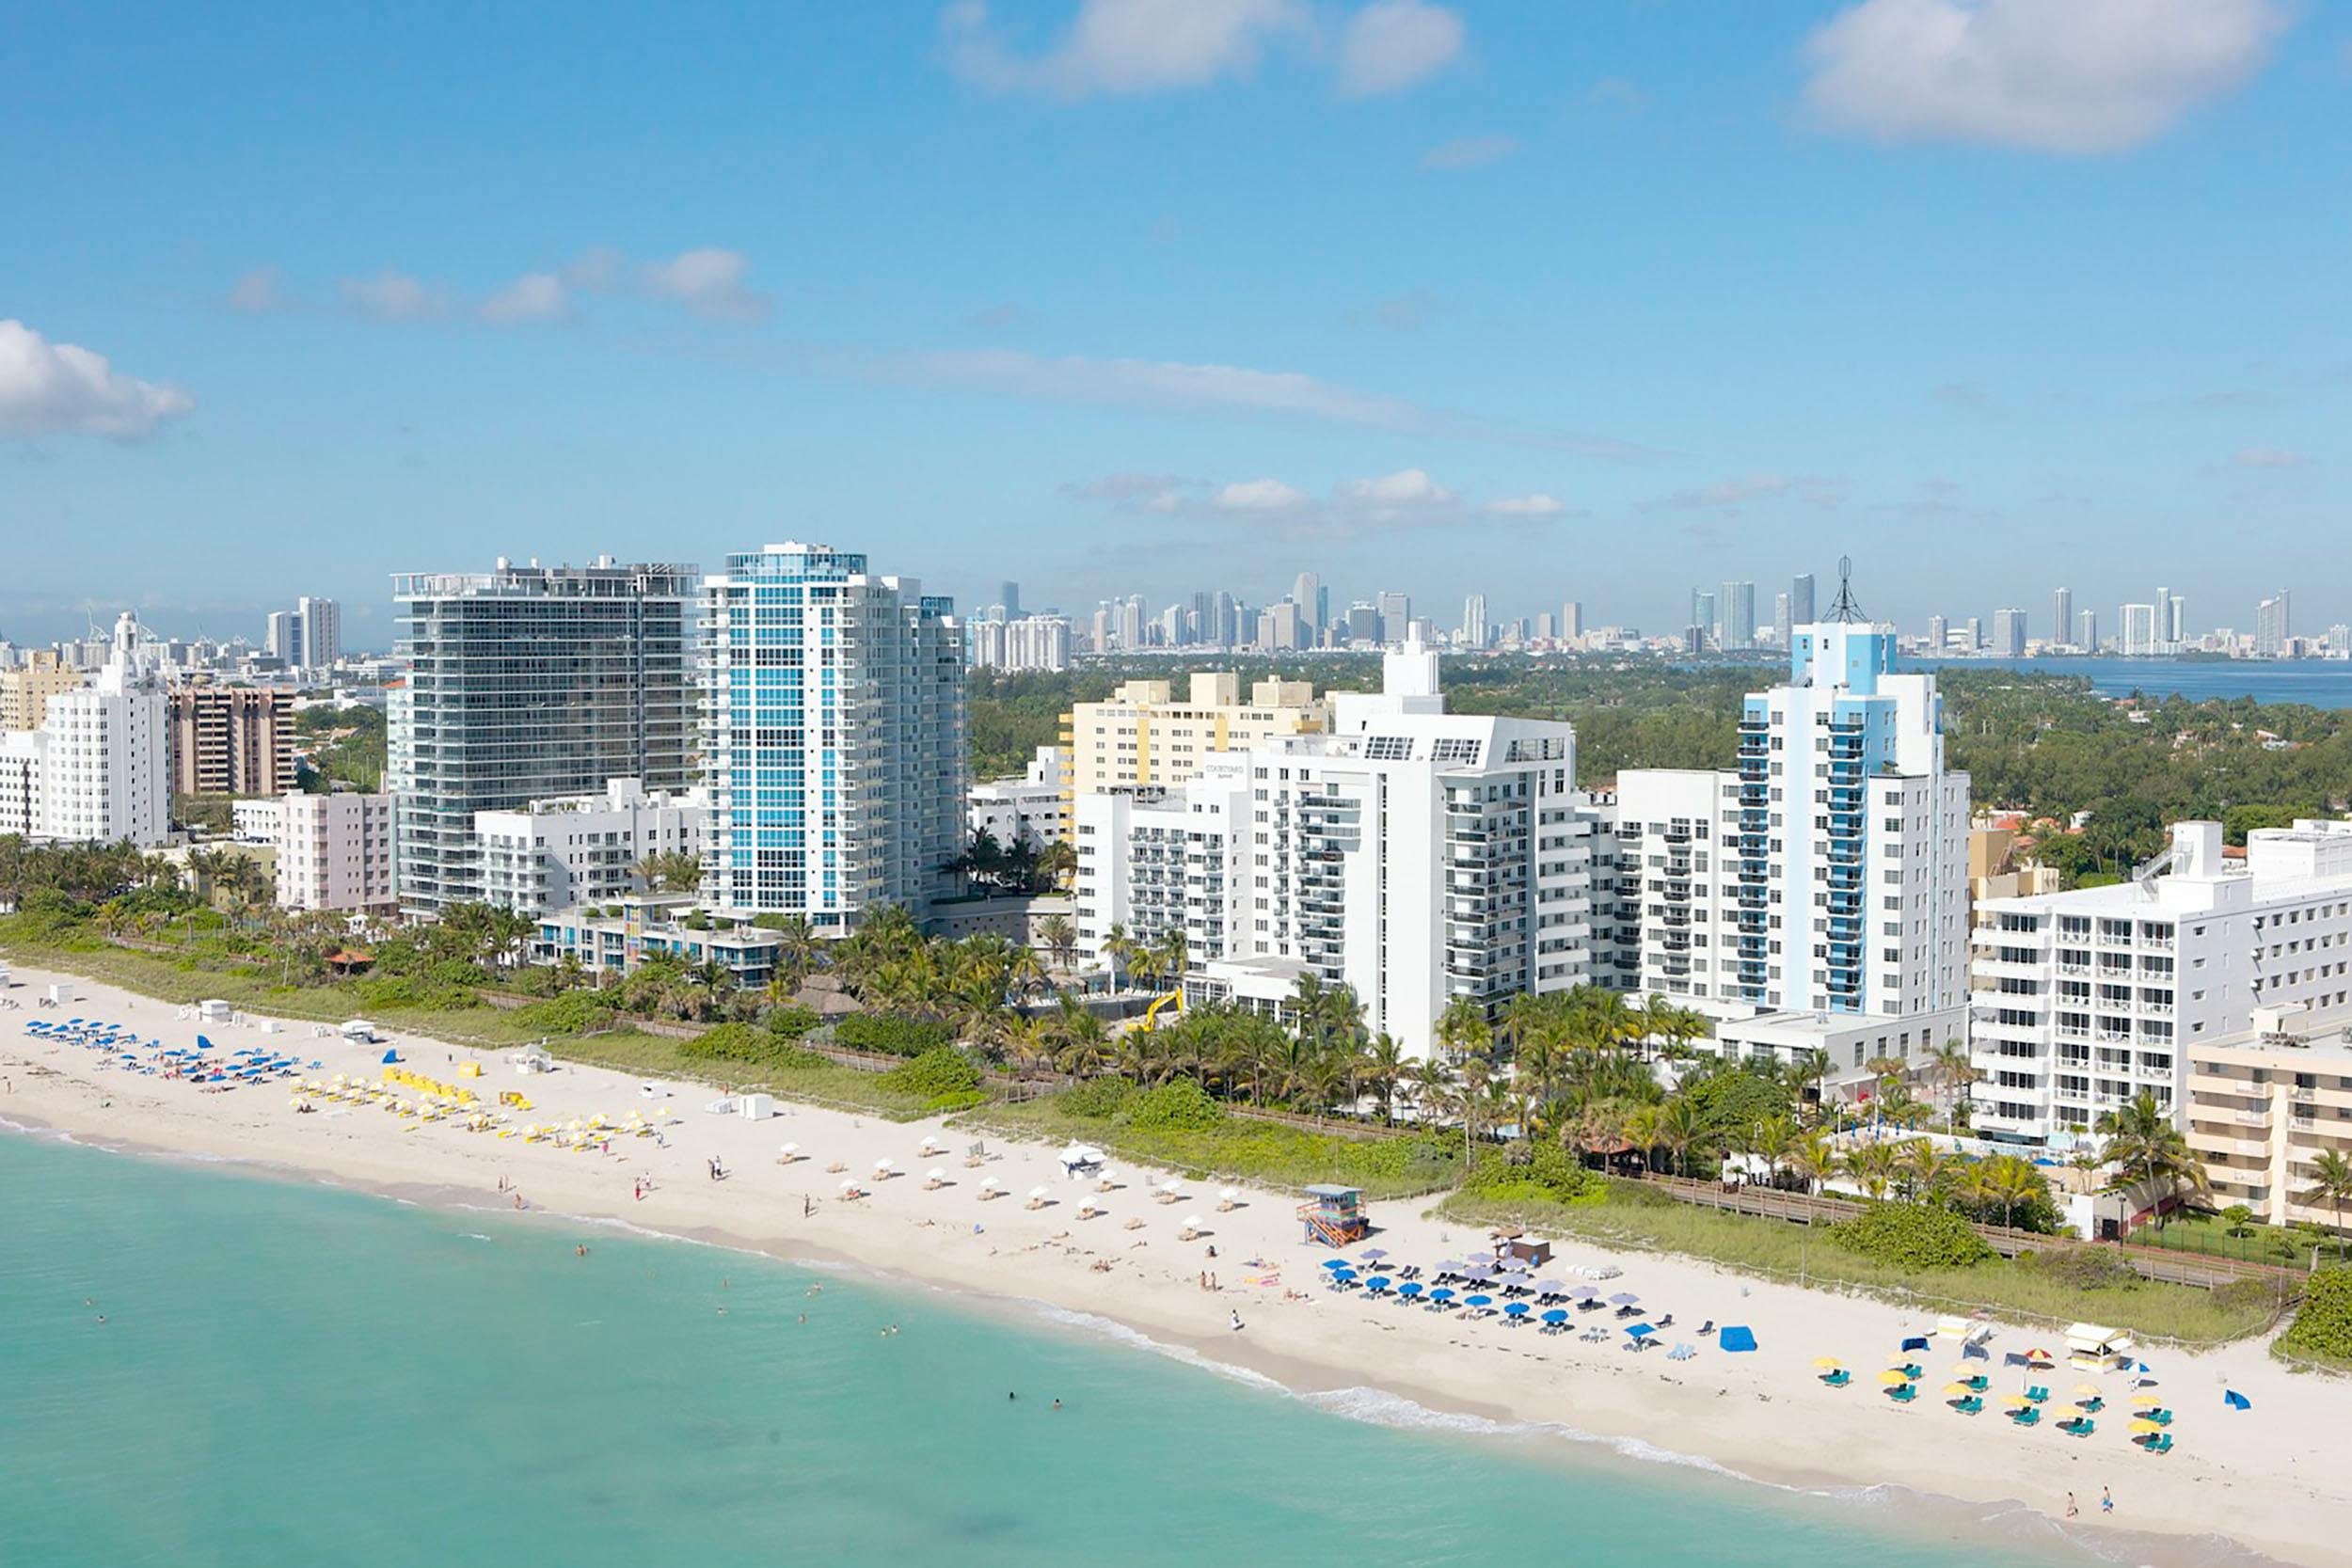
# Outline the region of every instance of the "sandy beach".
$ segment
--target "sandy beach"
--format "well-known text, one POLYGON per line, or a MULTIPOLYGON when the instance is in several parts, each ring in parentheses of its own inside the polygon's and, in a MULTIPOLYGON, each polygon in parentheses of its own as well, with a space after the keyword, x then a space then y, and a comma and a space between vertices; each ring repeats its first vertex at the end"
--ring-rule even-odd
MULTIPOLYGON (((173 1006, 65 975, 20 968, 0 1022, 0 1119, 57 1130, 87 1142, 238 1161, 385 1191, 427 1191, 463 1201, 627 1224, 793 1257, 836 1259, 931 1286, 1089 1315, 1312 1395, 1371 1388, 1436 1411, 1556 1426, 1641 1450, 1695 1457, 1762 1482, 1820 1491, 1895 1487, 1963 1500, 1987 1517, 2027 1508, 2057 1521, 2073 1493, 2086 1545, 2122 1561, 2213 1562, 2217 1535, 2294 1563, 2351 1564, 2352 1472, 2341 1456, 2352 1386, 2285 1371, 2254 1341, 2202 1354, 2147 1353, 2174 1419, 2175 1450, 2156 1458, 2129 1444, 2125 1380, 2104 1376, 2109 1405, 2088 1439, 2055 1431, 2056 1403, 2038 1428, 2018 1431, 1994 1409, 1966 1418, 1934 1397, 1961 1353, 1957 1340, 1932 1342, 1921 1398, 1906 1409, 1881 1396, 1875 1377, 1905 1333, 1932 1331, 1932 1320, 1881 1303, 1755 1280, 1687 1260, 1564 1243, 1543 1275, 1577 1281, 1582 1269, 1621 1268, 1601 1289, 1638 1292, 1645 1313, 1675 1315, 1661 1339, 1698 1347, 1684 1362, 1577 1336, 1605 1313, 1578 1313, 1559 1336, 1326 1289, 1323 1248, 1304 1244, 1293 1196, 1245 1189, 1226 1212, 1216 1187, 1180 1183, 1176 1201, 1159 1201, 1168 1174, 1111 1162, 1112 1191, 1066 1178, 1053 1148, 989 1141, 973 1164, 974 1133, 932 1121, 896 1123, 783 1102, 769 1120, 707 1113, 717 1090, 565 1065, 554 1073, 519 1077, 502 1056, 408 1037, 393 1041, 416 1073, 532 1098, 531 1122, 643 1113, 665 1123, 661 1137, 616 1138, 609 1153, 534 1144, 332 1101, 297 1115, 282 1085, 208 1094, 194 1085, 103 1067, 97 1052, 26 1037, 27 1021, 102 1018, 174 1046, 191 1044, 199 1027, 173 1006), (1706 1320, 1752 1328, 1758 1349, 1727 1354, 1695 1330, 1706 1320), (1856 1374, 1851 1387, 1825 1389, 1812 1363, 1841 1356, 1856 1374), (72 985, 72 1006, 37 1006, 50 983, 72 985), (2251 1411, 2224 1411, 2224 1386, 2249 1396, 2251 1411), (484 1077, 459 1080, 458 1063, 479 1059, 484 1077), (2112 1521, 2098 1517, 2102 1487, 2116 1498, 2112 1521)), ((355 1078, 377 1079, 381 1053, 290 1022, 269 1034, 252 1021, 201 1029, 222 1049, 269 1046, 355 1078)), ((1484 1233, 1422 1216, 1419 1201, 1374 1204, 1377 1246, 1422 1266, 1485 1251, 1484 1233)), ((1996 1324, 1986 1371, 1995 1399, 2019 1383, 1999 1356, 2051 1341, 2048 1331, 1996 1324)), ((2036 1378, 2063 1399, 2083 1375, 2062 1366, 2036 1378)))

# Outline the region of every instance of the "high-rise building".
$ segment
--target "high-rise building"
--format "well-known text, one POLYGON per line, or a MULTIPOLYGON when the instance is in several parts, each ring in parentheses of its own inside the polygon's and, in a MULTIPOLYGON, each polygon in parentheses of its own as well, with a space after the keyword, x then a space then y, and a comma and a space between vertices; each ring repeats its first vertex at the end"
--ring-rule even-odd
POLYGON ((298 599, 295 613, 300 624, 301 661, 304 667, 316 670, 329 669, 341 659, 340 601, 326 597, 304 596, 298 599))
POLYGON ((1180 789, 1080 797, 1075 809, 1079 937, 1089 956, 1099 955, 1115 924, 1147 940, 1177 927, 1187 934, 1186 1000, 1276 1009, 1307 975, 1353 990, 1371 1030, 1391 1034, 1415 1056, 1431 1052, 1433 1024, 1451 1000, 1466 996, 1493 1011, 1515 993, 1565 990, 1590 979, 1589 877, 1595 816, 1573 786, 1573 730, 1565 722, 1445 714, 1433 654, 1415 641, 1389 656, 1382 694, 1335 694, 1330 732, 1269 738, 1246 752, 1219 759, 1180 789))
POLYGON ((1473 594, 1466 596, 1460 638, 1463 645, 1472 650, 1484 650, 1488 644, 1488 631, 1486 596, 1482 594, 1473 594))
POLYGON ((1022 618, 1022 611, 1020 583, 1011 579, 1005 579, 1000 584, 998 601, 1003 607, 1005 619, 1009 621, 1022 618))
POLYGON ((871 574, 865 554, 789 541, 727 556, 724 570, 703 581, 703 762, 711 812, 705 863, 707 894, 730 912, 803 916, 820 935, 845 935, 864 915, 885 906, 904 906, 922 918, 962 851, 969 752, 961 627, 947 598, 924 595, 916 579, 871 574))
POLYGON ((297 610, 270 611, 265 620, 264 650, 271 657, 281 661, 289 669, 300 668, 303 663, 301 619, 297 610))
POLYGON ((1352 646, 1366 647, 1376 645, 1381 640, 1381 617, 1379 610, 1373 604, 1358 601, 1350 605, 1347 616, 1347 641, 1352 646))
POLYGON ((534 916, 580 904, 605 902, 645 890, 636 869, 650 857, 684 855, 698 861, 705 855, 708 813, 707 793, 699 787, 678 794, 644 790, 635 779, 617 778, 595 794, 531 801, 519 808, 478 813, 474 824, 485 903, 534 916))
POLYGON ((236 800, 232 809, 237 838, 268 845, 275 849, 275 899, 279 908, 307 911, 385 911, 395 904, 392 854, 392 806, 389 795, 349 791, 310 794, 296 790, 274 799, 236 800))
POLYGON ((1387 643, 1402 644, 1406 639, 1412 619, 1409 595, 1402 592, 1385 591, 1378 594, 1377 602, 1380 641, 1387 643))
POLYGON ((1567 600, 1562 606, 1559 626, 1559 635, 1562 640, 1572 642, 1579 641, 1584 634, 1584 610, 1581 601, 1567 600))
POLYGON ((2265 657, 2281 657, 2288 653, 2291 635, 2290 592, 2282 587, 2275 596, 2261 600, 2258 606, 2254 650, 2257 655, 2265 657))
POLYGON ((170 828, 171 785, 167 736, 168 701, 151 652, 143 642, 135 617, 126 610, 118 620, 103 666, 88 684, 47 696, 40 728, 0 732, 0 834, 41 841, 131 845, 144 848, 163 842, 170 828))
POLYGON ((2041 1144, 2090 1133, 2102 1112, 2147 1089, 2175 1116, 2187 1099, 2187 1049, 2249 1029, 2257 1009, 2291 1009, 2329 1023, 2352 1016, 2352 983, 2326 955, 2352 946, 2352 820, 2302 820, 2290 829, 2249 832, 2243 862, 2226 856, 2221 823, 2175 823, 2167 851, 2122 883, 2034 896, 1984 900, 1976 910, 1974 1061, 1984 1079, 1974 1095, 1980 1134, 2041 1144))
POLYGON ((2121 607, 2119 625, 2120 653, 2126 657, 2150 657, 2159 652, 2156 606, 2149 604, 2126 604, 2121 607))
POLYGON ((1327 708, 1307 681, 1259 680, 1244 692, 1237 673, 1196 672, 1181 700, 1172 681, 1130 679, 1104 701, 1076 704, 1066 717, 1068 787, 1073 799, 1100 792, 1181 784, 1197 774, 1213 754, 1247 749, 1273 736, 1324 728, 1327 708))
POLYGON ((1995 657, 2006 658, 2019 658, 2025 656, 2026 641, 2026 611, 2017 608, 2005 608, 1994 612, 1992 651, 1995 657))
POLYGON ((2075 635, 2076 627, 2071 588, 2060 587, 2054 591, 2052 631, 2055 640, 2063 643, 2075 635))
POLYGON ((2155 596, 2153 628, 2153 639, 2159 652, 2169 651, 2168 645, 2174 641, 2171 630, 2174 620, 2172 594, 2168 587, 2158 586, 2155 596))
POLYGON ((2169 597, 2168 618, 2160 629, 2164 640, 2168 644, 2176 649, 2187 641, 2185 626, 2185 596, 2175 594, 2169 597))
POLYGON ((1791 595, 1783 591, 1775 595, 1773 610, 1773 635, 1775 646, 1785 649, 1789 645, 1793 627, 1791 595))
POLYGON ((1963 651, 1973 654, 1981 650, 1984 644, 1982 624, 1979 617, 1970 615, 1963 624, 1962 639, 1963 651))
POLYGON ((1816 578, 1812 573, 1804 573, 1793 577, 1788 596, 1791 626, 1800 626, 1812 625, 1816 618, 1816 578))
POLYGON ((2084 653, 2094 654, 2098 651, 2099 641, 2098 627, 2095 610, 2085 609, 2077 612, 2075 619, 2075 643, 2084 653))
POLYGON ((1322 587, 1314 571, 1299 573, 1295 579, 1292 598, 1297 606, 1309 644, 1318 641, 1327 618, 1327 593, 1322 587))
POLYGON ((1120 606, 1117 633, 1120 650, 1131 653, 1140 651, 1145 647, 1144 627, 1144 601, 1140 595, 1130 595, 1120 606))
MULTIPOLYGON (((1728 1020, 1780 1014, 1865 1015, 1901 1022, 1891 1037, 1912 1056, 1964 1034, 1969 777, 1945 767, 1941 704, 1932 673, 1897 673, 1891 626, 1833 621, 1795 628, 1788 683, 1750 695, 1743 704, 1736 770, 1629 770, 1620 775, 1615 813, 1619 854, 1641 877, 1631 941, 1639 954, 1635 984, 1728 1020)), ((1835 1061, 1840 1077, 1862 1064, 1835 1061)))
POLYGON ((53 649, 33 651, 24 664, 0 671, 0 730, 40 730, 45 719, 47 705, 55 696, 79 689, 85 683, 85 673, 53 649))
POLYGON ((1533 640, 1545 642, 1556 641, 1557 634, 1555 618, 1550 611, 1543 611, 1536 615, 1529 634, 1533 640))
POLYGON ((1720 643, 1727 651, 1750 651, 1756 647, 1756 590, 1753 581, 1725 580, 1723 584, 1721 605, 1722 624, 1720 643))
POLYGON ((618 564, 603 557, 587 566, 516 566, 501 559, 490 573, 404 573, 394 578, 396 654, 407 666, 407 680, 391 691, 387 784, 395 800, 395 874, 403 911, 421 917, 484 895, 474 837, 475 814, 516 807, 533 800, 602 791, 612 778, 636 778, 649 789, 682 790, 691 783, 695 728, 691 611, 695 569, 684 564, 618 564))
POLYGON ((195 685, 169 693, 169 728, 173 787, 179 795, 276 797, 297 787, 299 782, 294 753, 294 692, 283 688, 268 689, 195 685))
POLYGON ((1940 657, 1948 651, 1949 643, 1948 621, 1947 617, 1939 614, 1930 617, 1928 638, 1928 651, 1931 657, 1940 657))
POLYGON ((1710 641, 1720 645, 1721 636, 1716 597, 1713 593, 1693 589, 1692 594, 1692 604, 1689 625, 1698 629, 1702 647, 1710 641))

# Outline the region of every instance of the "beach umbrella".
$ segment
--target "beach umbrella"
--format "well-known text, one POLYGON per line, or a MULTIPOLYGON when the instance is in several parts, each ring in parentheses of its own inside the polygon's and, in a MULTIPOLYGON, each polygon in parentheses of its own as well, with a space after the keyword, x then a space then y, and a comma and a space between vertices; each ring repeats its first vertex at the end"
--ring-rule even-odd
POLYGON ((1364 1251, 1361 1255, 1364 1259, 1369 1262, 1375 1262, 1384 1259, 1391 1254, 1385 1249, 1375 1247, 1364 1251))
POLYGON ((1596 1287, 1588 1286, 1577 1286, 1568 1292, 1571 1297, 1578 1300, 1593 1300, 1600 1294, 1596 1287))
POLYGON ((1227 1203, 1232 1203, 1238 1201, 1241 1196, 1239 1188, 1227 1187, 1220 1190, 1219 1195, 1220 1200, 1227 1203))
POLYGON ((1400 1295, 1407 1300, 1417 1298, 1423 1293, 1424 1288, 1420 1282, 1406 1282, 1398 1288, 1400 1295))
POLYGON ((2073 1392, 2077 1395, 2088 1397, 2100 1397, 2104 1391, 2097 1386, 2084 1383, 2074 1386, 2073 1392))
POLYGON ((1541 1321, 1549 1324, 1554 1324, 1565 1322, 1571 1315, 1565 1309, 1555 1307, 1548 1310, 1541 1314, 1541 1321))
POLYGON ((1515 1318, 1522 1318, 1528 1315, 1532 1309, 1525 1302, 1515 1302, 1507 1305, 1504 1309, 1506 1315, 1515 1318))
POLYGON ((1640 1299, 1639 1295, 1629 1292, 1619 1292, 1608 1298, 1612 1304, 1622 1306, 1637 1304, 1640 1299))
POLYGON ((1178 1180, 1171 1179, 1162 1183, 1160 1190, 1172 1195, 1181 1192, 1181 1185, 1178 1180))
POLYGON ((1891 1387, 1906 1384, 1909 1380, 1899 1370, 1890 1370, 1880 1373, 1879 1381, 1883 1386, 1891 1387))
POLYGON ((1385 1290, 1391 1284, 1391 1280, 1387 1276, 1374 1275, 1365 1281, 1367 1288, 1373 1290, 1385 1290))
POLYGON ((1188 1216, 1182 1223, 1181 1228, 1186 1229, 1199 1230, 1206 1228, 1205 1220, 1199 1216, 1188 1216))
POLYGON ((1464 1298, 1465 1305, 1475 1307, 1482 1307, 1491 1305, 1491 1297, 1484 1294, 1473 1294, 1464 1298))
POLYGON ((1337 1281, 1353 1281, 1358 1277, 1357 1271, 1351 1267, 1343 1264, 1331 1271, 1331 1278, 1337 1281))
POLYGON ((1966 1384, 1951 1383, 1945 1386, 1942 1391, 1944 1395, 1953 1397, 1965 1397, 1974 1391, 1966 1384))
POLYGON ((2022 1394, 2010 1394, 2002 1397, 2001 1402, 2011 1407, 2023 1407, 2030 1405, 2032 1402, 2026 1396, 2022 1394))
POLYGON ((2160 1407, 2163 1402, 2162 1396, 2143 1394, 2135 1396, 2128 1402, 2135 1407, 2144 1409, 2160 1407))
POLYGON ((2030 1360, 2042 1362, 2051 1362, 2053 1358, 2050 1352, 2042 1348, 2033 1348, 2026 1353, 2030 1360))
POLYGON ((1888 1359, 1891 1364, 1899 1367, 1911 1365, 1911 1359, 1910 1353, 1899 1351, 1894 1353, 1889 1353, 1888 1359))
POLYGON ((979 1189, 983 1194, 995 1192, 1001 1186, 995 1178, 984 1178, 979 1184, 979 1189))
POLYGON ((2130 1424, 2130 1431, 2139 1433, 2161 1433, 2165 1429, 2162 1423, 2150 1419, 2141 1418, 2133 1420, 2130 1424))
POLYGON ((2225 1407, 2235 1410, 2250 1410, 2250 1401, 2244 1395, 2233 1389, 2225 1389, 2224 1401, 2225 1407))
POLYGON ((1843 1364, 1839 1358, 1827 1356, 1817 1359, 1813 1364, 1815 1368, 1822 1370, 1838 1370, 1842 1368, 1843 1364))
POLYGON ((1451 1287, 1439 1287, 1429 1291, 1431 1300, 1443 1303, 1452 1301, 1457 1293, 1451 1287))
POLYGON ((839 1189, 846 1192, 856 1190, 857 1184, 854 1179, 845 1179, 839 1182, 839 1189))
POLYGON ((1347 1259, 1337 1259, 1324 1260, 1320 1266, 1327 1271, 1336 1272, 1352 1269, 1347 1259))
POLYGON ((927 1172, 926 1180, 940 1181, 946 1180, 946 1171, 942 1167, 932 1167, 927 1172))
POLYGON ((1643 1339, 1654 1334, 1656 1330, 1652 1325, 1643 1323, 1629 1326, 1626 1331, 1629 1337, 1637 1340, 1643 1339))
POLYGON ((1049 1196, 1049 1188, 1041 1185, 1031 1189, 1028 1196, 1031 1199, 1043 1199, 1049 1196))
POLYGON ((1557 1295, 1563 1292, 1567 1289, 1563 1281, 1546 1279, 1538 1282, 1535 1287, 1541 1293, 1557 1295))

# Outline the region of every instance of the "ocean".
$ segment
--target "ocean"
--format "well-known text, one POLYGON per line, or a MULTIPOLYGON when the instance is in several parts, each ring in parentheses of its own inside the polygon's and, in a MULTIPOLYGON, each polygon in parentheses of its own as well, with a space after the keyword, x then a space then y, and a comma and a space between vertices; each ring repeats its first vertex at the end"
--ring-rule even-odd
POLYGON ((2088 677, 2101 695, 2124 696, 2136 690, 2154 698, 2177 693, 2193 701, 2249 698, 2266 704, 2297 704, 2323 708, 2352 708, 2352 660, 2188 660, 2100 657, 2053 657, 2023 659, 1905 660, 1903 668, 1933 667, 1956 670, 2008 669, 2088 677))
POLYGON ((900 1283, 548 1218, 425 1206, 208 1164, 122 1156, 36 1134, 0 1137, 0 1560, 55 1568, 465 1565, 1006 1564, 1264 1562, 1482 1563, 1541 1559, 1672 1568, 1735 1561, 1825 1568, 2007 1568, 2090 1560, 2023 1520, 1992 1522, 1896 1495, 1807 1497, 1530 1431, 1501 1432, 1364 1396, 1317 1402, 1139 1347, 1042 1310, 977 1304, 900 1283))

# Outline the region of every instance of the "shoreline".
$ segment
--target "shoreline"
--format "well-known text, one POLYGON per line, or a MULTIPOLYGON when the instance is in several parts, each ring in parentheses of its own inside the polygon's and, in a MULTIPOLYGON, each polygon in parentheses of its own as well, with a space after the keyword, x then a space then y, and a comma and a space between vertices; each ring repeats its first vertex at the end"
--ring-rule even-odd
MULTIPOLYGON (((608 1157, 404 1121, 373 1107, 296 1117, 269 1086, 221 1094, 100 1067, 93 1052, 24 1037, 29 1009, 0 1015, 0 1069, 14 1081, 0 1117, 116 1152, 232 1164, 447 1211, 501 1209, 496 1179, 511 1178, 538 1220, 604 1225, 941 1291, 987 1310, 1130 1344, 1349 1418, 1517 1442, 1542 1436, 1599 1462, 1667 1466, 1842 1505, 1903 1502, 1896 1528, 1925 1525, 1942 1537, 2074 1544, 2102 1559, 2175 1568, 2267 1560, 2352 1565, 2334 1525, 2352 1497, 2332 1446, 2343 1392, 2272 1364, 2256 1342, 2160 1359, 2161 1388, 2182 1412, 2180 1449, 2159 1460, 2124 1443, 2122 1414, 2082 1441, 1883 1402, 1872 1387, 1824 1390, 1809 1370, 1816 1354, 1838 1354, 1864 1377, 1921 1317, 1878 1302, 1756 1280, 1685 1259, 1564 1242, 1552 1271, 1611 1262, 1628 1286, 1677 1314, 1676 1338, 1704 1317, 1754 1324, 1763 1351, 1737 1357, 1705 1347, 1686 1363, 1327 1292, 1283 1196, 1245 1189, 1241 1208, 1216 1213, 1213 1192, 1156 1202, 1165 1173, 1120 1167, 1103 1219, 1073 1217, 1083 1187, 1064 1182, 1049 1148, 990 1144, 985 1174, 960 1163, 971 1136, 930 1120, 898 1124, 796 1104, 768 1122, 704 1116, 705 1086, 663 1085, 667 1148, 630 1139, 608 1157), (906 1169, 853 1203, 833 1196, 829 1162, 863 1172, 880 1156, 906 1169), (2068 1490, 2093 1508, 2102 1484, 2116 1489, 2120 1527, 2057 1517, 2068 1490), (1198 1215, 1217 1256, 1217 1292, 1181 1277, 1211 1267, 1201 1246, 1172 1242, 1179 1221, 1198 1215), (2255 1399, 2253 1419, 2218 1415, 2220 1380, 2255 1399), (731 1170, 726 1181, 705 1180, 691 1166, 715 1151, 731 1170), (928 1192, 914 1174, 935 1157, 947 1184, 928 1192), (1012 1196, 976 1201, 981 1175, 992 1174, 1012 1196), (809 1157, 779 1167, 771 1152, 788 1138, 809 1157), (1020 1195, 1041 1185, 1052 1206, 1026 1210, 1020 1195), (926 1135, 956 1153, 916 1153, 926 1135), (652 1193, 632 1196, 640 1173, 656 1178, 652 1193)), ((554 1116, 644 1104, 638 1081, 593 1067, 514 1079, 497 1055, 421 1039, 399 1042, 421 1072, 435 1053, 484 1062, 483 1093, 518 1086, 554 1116)), ((70 976, 21 970, 17 998, 62 979, 84 1000, 66 1011, 133 1024, 141 1036, 183 1044, 197 1028, 166 1005, 70 976)), ((1481 1234, 1391 1203, 1372 1205, 1384 1246, 1424 1263, 1484 1244, 1481 1234)), ((267 1041, 337 1071, 372 1076, 375 1054, 336 1040, 204 1026, 225 1047, 267 1041)), ((2037 1342, 2043 1330, 2007 1329, 1993 1350, 2037 1342)))

